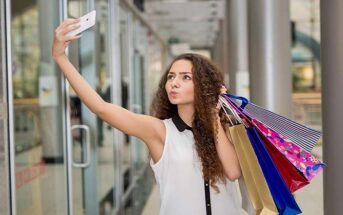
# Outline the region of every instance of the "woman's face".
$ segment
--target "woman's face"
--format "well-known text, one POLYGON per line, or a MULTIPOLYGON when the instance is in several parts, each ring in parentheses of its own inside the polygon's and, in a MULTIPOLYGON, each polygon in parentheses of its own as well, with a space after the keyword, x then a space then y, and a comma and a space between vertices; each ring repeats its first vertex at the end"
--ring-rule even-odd
POLYGON ((193 80, 192 63, 187 60, 182 59, 174 62, 168 73, 167 77, 167 81, 165 85, 165 88, 168 95, 169 100, 172 104, 179 105, 193 104, 194 98, 194 85, 193 80))

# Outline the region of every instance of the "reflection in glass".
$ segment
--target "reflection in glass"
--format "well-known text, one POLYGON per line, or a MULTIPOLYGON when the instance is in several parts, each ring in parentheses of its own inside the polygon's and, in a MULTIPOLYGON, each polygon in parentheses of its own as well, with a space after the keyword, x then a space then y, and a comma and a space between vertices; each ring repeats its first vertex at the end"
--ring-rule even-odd
MULTIPOLYGON (((130 81, 130 69, 132 61, 130 54, 131 46, 130 48, 131 40, 129 29, 129 16, 128 12, 121 8, 120 13, 120 51, 121 67, 122 99, 122 107, 129 109, 129 105, 130 81)), ((125 193, 129 187, 132 179, 131 162, 132 162, 131 147, 131 140, 132 138, 127 135, 125 135, 123 147, 123 151, 121 167, 123 173, 122 177, 123 183, 123 192, 125 193)))
MULTIPOLYGON (((99 210, 99 214, 103 215, 112 213, 118 200, 115 199, 115 187, 116 181, 114 165, 115 165, 113 131, 112 127, 98 117, 97 118, 97 144, 98 148, 97 173, 97 186, 99 210)), ((96 90, 101 97, 107 102, 112 103, 112 93, 111 79, 112 75, 109 69, 110 65, 109 49, 111 45, 109 42, 109 25, 108 2, 105 0, 98 0, 95 5, 97 12, 97 27, 96 36, 97 64, 96 68, 97 78, 96 90)))
MULTIPOLYGON (((92 214, 96 209, 98 214, 112 214, 116 206, 115 191, 115 166, 113 130, 111 126, 92 113, 89 113, 86 107, 75 93, 71 87, 69 90, 71 121, 71 125, 87 125, 90 129, 92 137, 91 148, 92 163, 89 168, 73 168, 73 200, 74 214, 92 214), (90 200, 93 205, 89 204, 90 200)), ((109 69, 109 51, 110 45, 109 43, 108 2, 104 0, 99 0, 95 2, 95 8, 97 12, 96 25, 84 33, 82 38, 75 42, 71 43, 69 51, 69 58, 73 64, 99 95, 107 102, 112 102, 111 73, 109 69), (84 47, 91 43, 90 48, 84 47)), ((73 130, 73 145, 74 161, 82 162, 85 151, 84 133, 79 130, 73 130)), ((68 8, 69 17, 78 17, 83 15, 88 12, 86 1, 68 1, 68 8)))
POLYGON ((50 53, 53 30, 57 25, 58 13, 55 9, 59 5, 50 4, 47 8, 44 2, 31 1, 24 3, 18 0, 11 1, 12 7, 11 31, 12 49, 12 71, 14 110, 15 169, 17 214, 32 214, 41 215, 64 214, 66 210, 65 193, 65 172, 63 154, 62 112, 60 103, 59 86, 56 69, 51 59, 50 53), (52 19, 43 19, 48 15, 52 19), (42 41, 48 41, 48 45, 42 41), (41 86, 50 86, 48 88, 41 86))

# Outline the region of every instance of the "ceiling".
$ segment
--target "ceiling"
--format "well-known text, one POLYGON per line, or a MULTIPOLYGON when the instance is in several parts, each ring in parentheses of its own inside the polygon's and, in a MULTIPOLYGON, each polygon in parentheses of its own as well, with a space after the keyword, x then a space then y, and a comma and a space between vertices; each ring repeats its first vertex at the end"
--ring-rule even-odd
MULTIPOLYGON (((191 48, 207 48, 212 47, 216 38, 220 27, 219 22, 225 17, 225 8, 226 0, 145 0, 144 7, 145 12, 141 14, 148 21, 151 26, 162 38, 167 43, 172 38, 180 43, 184 43, 189 44, 191 48)), ((24 1, 19 4, 19 1, 13 1, 12 6, 13 15, 20 12, 34 3, 32 0, 24 1)))
POLYGON ((225 15, 225 0, 145 0, 144 11, 143 15, 152 27, 167 43, 172 38, 181 43, 188 43, 191 48, 204 48, 213 46, 215 39, 220 27, 219 21, 223 19, 225 15))

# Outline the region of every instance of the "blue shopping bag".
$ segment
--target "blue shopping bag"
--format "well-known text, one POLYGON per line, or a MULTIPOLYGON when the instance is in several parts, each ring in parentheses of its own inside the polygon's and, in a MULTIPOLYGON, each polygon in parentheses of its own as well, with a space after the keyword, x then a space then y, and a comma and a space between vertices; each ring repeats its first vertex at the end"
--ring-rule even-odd
POLYGON ((280 214, 285 215, 291 215, 300 214, 301 210, 297 204, 294 198, 280 174, 278 170, 261 139, 258 132, 255 127, 246 128, 247 133, 256 155, 267 183, 280 214))

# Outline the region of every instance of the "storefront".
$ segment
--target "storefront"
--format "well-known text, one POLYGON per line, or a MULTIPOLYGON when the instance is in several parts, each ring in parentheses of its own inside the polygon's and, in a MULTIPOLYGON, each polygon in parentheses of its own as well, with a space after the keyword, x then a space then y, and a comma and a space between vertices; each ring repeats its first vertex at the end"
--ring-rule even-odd
POLYGON ((151 188, 153 180, 148 164, 148 152, 145 146, 140 140, 129 137, 111 127, 96 116, 82 103, 62 76, 51 56, 51 47, 55 29, 66 17, 78 17, 94 9, 98 12, 96 26, 84 33, 81 39, 71 44, 68 50, 69 59, 88 82, 106 101, 117 104, 137 113, 148 113, 153 86, 160 75, 163 59, 163 45, 135 13, 131 5, 122 1, 90 0, 59 1, 33 0, 23 2, 18 0, 1 2, 1 48, 0 63, 1 67, 0 80, 0 167, 1 173, 0 214, 42 214, 46 215, 61 214, 116 214, 120 212, 131 214, 140 214, 151 188))

